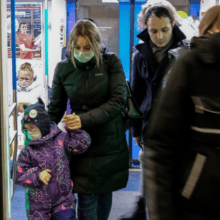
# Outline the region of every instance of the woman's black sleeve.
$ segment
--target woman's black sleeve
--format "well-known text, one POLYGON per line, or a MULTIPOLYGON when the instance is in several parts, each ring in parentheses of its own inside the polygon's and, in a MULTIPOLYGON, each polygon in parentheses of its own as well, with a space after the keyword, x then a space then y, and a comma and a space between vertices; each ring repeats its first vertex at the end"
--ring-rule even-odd
POLYGON ((67 100, 68 98, 62 82, 61 74, 60 69, 60 63, 58 63, 55 69, 54 78, 53 78, 51 95, 50 100, 50 102, 48 106, 48 112, 51 120, 58 124, 62 118, 66 110, 67 104, 67 100))

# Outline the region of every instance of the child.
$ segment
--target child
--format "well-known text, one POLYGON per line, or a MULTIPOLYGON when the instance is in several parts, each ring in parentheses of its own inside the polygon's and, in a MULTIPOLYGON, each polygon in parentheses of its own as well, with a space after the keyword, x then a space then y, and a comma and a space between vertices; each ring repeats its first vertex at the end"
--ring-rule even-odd
POLYGON ((38 100, 38 98, 41 98, 45 103, 46 99, 46 92, 42 85, 38 82, 36 80, 36 76, 34 75, 34 71, 32 67, 31 68, 31 64, 26 62, 27 63, 22 64, 19 69, 17 75, 17 90, 18 112, 22 112, 24 111, 23 106, 24 102, 27 105, 36 103, 38 100))
POLYGON ((53 219, 54 220, 75 220, 75 199, 72 193, 73 183, 70 178, 69 163, 66 153, 80 154, 86 151, 91 142, 90 136, 84 130, 71 130, 66 128, 67 132, 62 132, 55 123, 51 123, 49 116, 45 109, 43 101, 39 98, 37 104, 26 106, 24 104, 24 116, 22 120, 22 129, 26 136, 25 145, 26 145, 20 153, 16 166, 16 182, 26 187, 26 208, 28 219, 47 220, 53 219))

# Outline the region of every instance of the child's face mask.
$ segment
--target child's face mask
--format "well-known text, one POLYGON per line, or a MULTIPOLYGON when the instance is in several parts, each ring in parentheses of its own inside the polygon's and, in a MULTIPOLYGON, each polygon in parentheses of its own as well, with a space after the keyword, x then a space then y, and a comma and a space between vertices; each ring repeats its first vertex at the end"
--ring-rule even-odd
POLYGON ((85 52, 81 52, 78 50, 74 48, 73 56, 74 54, 74 56, 79 62, 84 63, 85 63, 91 60, 94 56, 94 52, 92 51, 85 52))
POLYGON ((33 81, 32 77, 33 78, 31 75, 26 74, 22 75, 18 78, 18 85, 23 88, 29 87, 32 83, 33 81))
POLYGON ((24 127, 25 128, 32 138, 32 140, 37 140, 41 138, 42 136, 42 134, 39 128, 36 126, 32 124, 25 124, 24 127))

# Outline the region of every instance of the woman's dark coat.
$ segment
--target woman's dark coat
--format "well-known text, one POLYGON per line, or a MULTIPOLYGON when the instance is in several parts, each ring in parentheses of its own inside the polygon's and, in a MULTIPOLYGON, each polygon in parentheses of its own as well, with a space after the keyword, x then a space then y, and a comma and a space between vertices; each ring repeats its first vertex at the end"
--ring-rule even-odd
POLYGON ((124 127, 123 121, 121 113, 125 106, 127 97, 125 75, 119 58, 113 53, 108 53, 103 56, 104 58, 99 68, 96 65, 96 61, 94 57, 88 63, 81 63, 76 60, 77 70, 73 65, 71 59, 69 58, 59 63, 56 68, 53 82, 52 93, 49 106, 48 105, 50 118, 57 123, 60 121, 64 114, 67 104, 67 98, 69 98, 72 112, 74 112, 80 117, 83 129, 87 130, 93 140, 88 150, 84 154, 73 157, 71 164, 72 177, 74 184, 74 192, 78 193, 95 194, 108 193, 126 187, 128 177, 129 159, 124 127))
POLYGON ((220 205, 220 85, 220 32, 209 36, 197 38, 193 38, 191 51, 187 52, 176 64, 172 71, 167 76, 157 103, 153 108, 153 113, 147 130, 144 134, 145 138, 144 144, 146 149, 141 157, 143 161, 143 172, 145 172, 147 177, 147 200, 150 220, 213 220, 220 219, 219 215, 220 205))
POLYGON ((142 130, 146 127, 148 123, 151 110, 154 100, 155 102, 157 92, 159 87, 160 87, 163 76, 167 73, 179 55, 179 48, 184 46, 182 40, 186 38, 182 31, 175 25, 173 29, 174 42, 170 47, 168 51, 167 55, 160 64, 155 60, 150 43, 150 37, 147 29, 141 32, 137 37, 144 42, 137 45, 136 48, 138 50, 135 54, 132 64, 131 75, 131 87, 133 95, 137 103, 144 115, 144 119, 135 120, 132 129, 132 135, 135 137, 141 136, 142 130))

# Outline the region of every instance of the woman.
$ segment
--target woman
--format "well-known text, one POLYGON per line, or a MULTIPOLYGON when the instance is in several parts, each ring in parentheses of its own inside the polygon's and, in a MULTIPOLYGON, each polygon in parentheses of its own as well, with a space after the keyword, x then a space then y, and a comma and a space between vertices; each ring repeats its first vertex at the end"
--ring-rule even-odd
POLYGON ((145 186, 147 190, 147 200, 150 220, 214 220, 219 219, 220 199, 220 192, 219 188, 220 182, 220 135, 220 92, 219 88, 220 74, 220 6, 214 6, 207 11, 201 21, 199 28, 200 37, 194 37, 192 41, 192 49, 185 54, 179 59, 171 72, 167 75, 157 104, 153 109, 153 113, 149 125, 148 130, 144 132, 144 146, 146 150, 141 156, 143 163, 143 169, 146 174, 147 183, 145 186))
MULTIPOLYGON (((147 3, 143 8, 139 18, 139 25, 144 28, 143 21, 145 25, 145 29, 137 37, 144 41, 136 46, 137 51, 134 56, 132 64, 131 75, 131 88, 135 99, 137 103, 144 115, 144 119, 137 120, 133 123, 132 130, 132 135, 137 145, 141 146, 140 142, 142 137, 142 131, 147 127, 150 116, 152 106, 156 99, 156 95, 163 78, 172 66, 180 53, 179 51, 183 44, 182 40, 185 39, 185 36, 176 24, 177 22, 174 9, 170 7, 168 3, 164 4, 160 3, 153 5, 147 3)), ((129 216, 122 216, 121 219, 145 219, 145 206, 143 198, 140 198, 134 212, 129 216)), ((144 196, 146 190, 142 189, 142 195, 144 196)), ((142 175, 142 183, 146 178, 142 175)))
POLYGON ((112 199, 112 192, 125 187, 127 183, 128 178, 129 158, 122 115, 121 113, 125 106, 127 97, 125 75, 119 58, 113 53, 109 53, 103 54, 101 50, 101 43, 100 34, 95 24, 88 20, 80 20, 75 25, 70 35, 69 48, 70 53, 67 59, 59 63, 56 68, 52 88, 52 94, 49 106, 49 114, 52 120, 59 123, 66 109, 67 101, 69 97, 72 112, 76 114, 64 117, 64 122, 73 129, 85 129, 90 134, 92 141, 90 148, 85 154, 75 158, 71 164, 72 177, 74 184, 74 188, 73 193, 78 193, 78 216, 79 220, 85 219, 104 220, 108 218, 111 209, 112 199))

